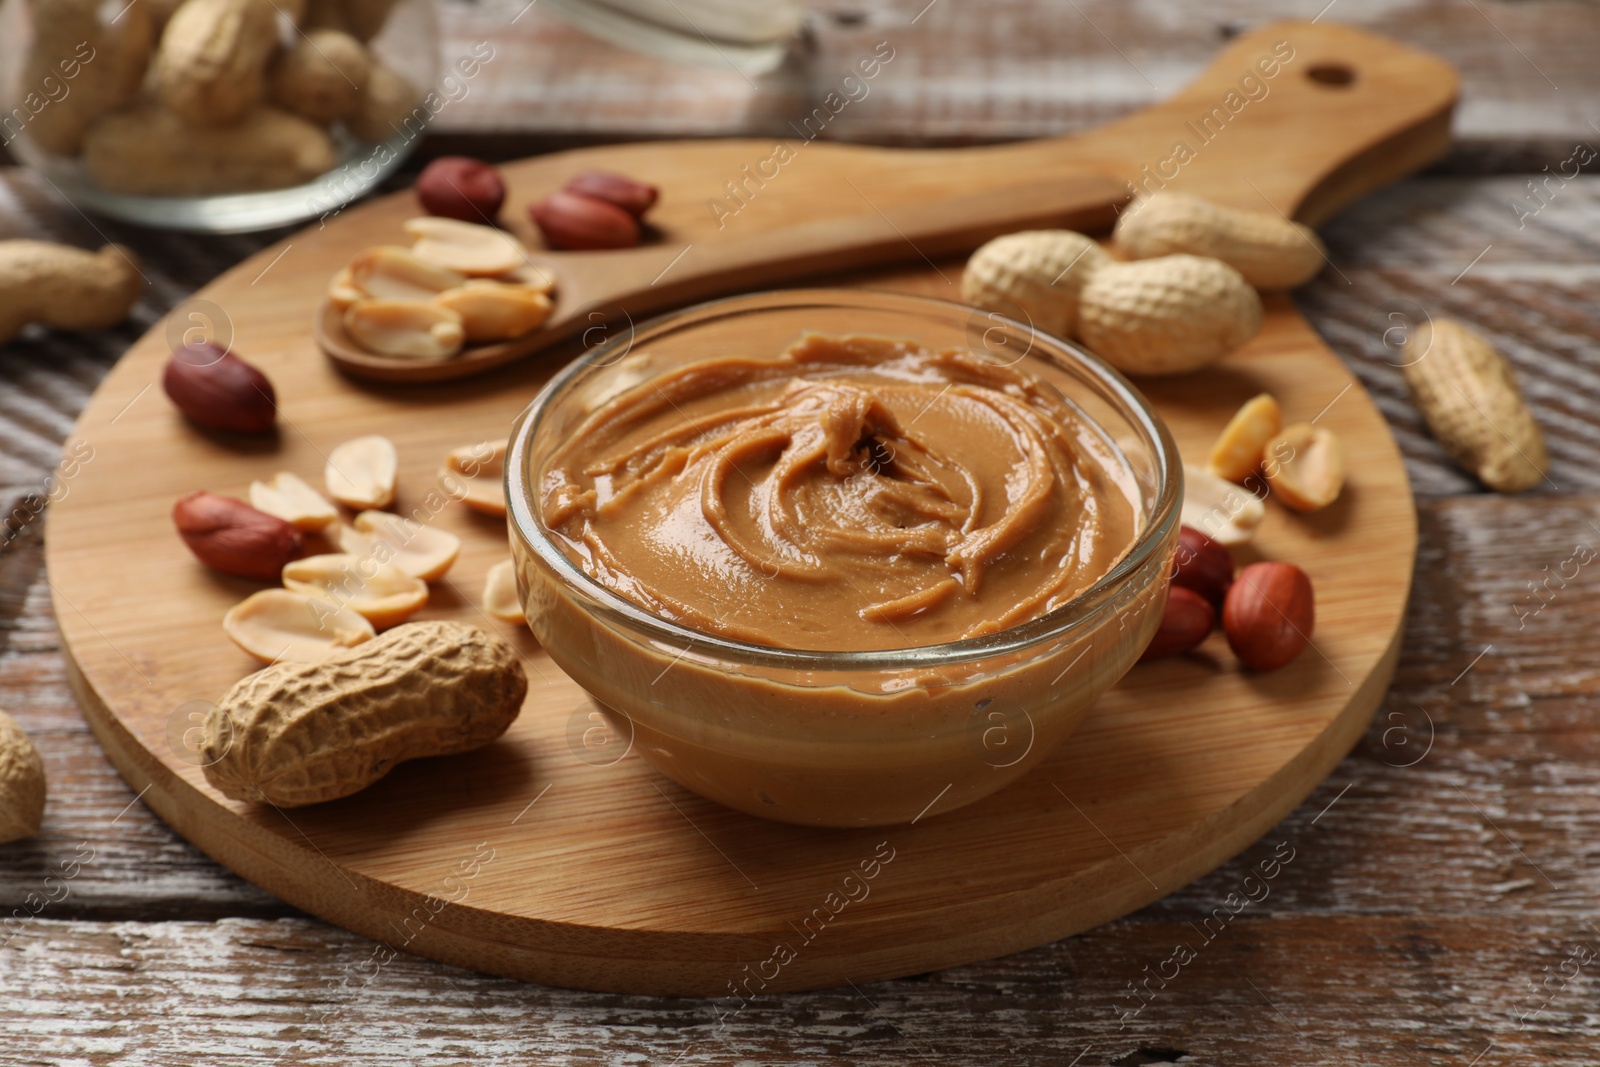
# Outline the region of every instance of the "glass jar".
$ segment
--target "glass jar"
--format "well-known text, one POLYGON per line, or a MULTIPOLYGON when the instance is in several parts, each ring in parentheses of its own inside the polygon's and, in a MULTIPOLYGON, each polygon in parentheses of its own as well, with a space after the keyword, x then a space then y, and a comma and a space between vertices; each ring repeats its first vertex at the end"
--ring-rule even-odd
MULTIPOLYGON (((441 78, 437 18, 430 0, 28 0, 0 4, 0 144, 74 206, 144 225, 201 232, 244 232, 329 215, 375 186, 400 165, 450 95, 441 78)), ((466 57, 444 77, 462 82, 486 60, 466 57)))

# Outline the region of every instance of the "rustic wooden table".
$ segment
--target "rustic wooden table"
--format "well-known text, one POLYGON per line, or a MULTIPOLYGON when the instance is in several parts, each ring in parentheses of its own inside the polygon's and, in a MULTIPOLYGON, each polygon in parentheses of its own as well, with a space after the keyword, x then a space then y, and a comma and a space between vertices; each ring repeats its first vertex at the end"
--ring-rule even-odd
MULTIPOLYGON (((1600 6, 1561 2, 1316 0, 1274 13, 1355 21, 1451 58, 1466 78, 1456 149, 1439 167, 1340 214, 1324 230, 1336 267, 1298 294, 1306 314, 1377 398, 1404 450, 1420 510, 1421 545, 1400 672, 1367 737, 1305 804, 1232 863, 1147 909, 1095 931, 1016 956, 907 979, 757 1000, 723 1027, 710 1001, 585 994, 489 978, 403 955, 372 973, 370 943, 306 917, 216 866, 151 815, 112 770, 80 718, 63 676, 36 513, 60 444, 99 378, 125 347, 193 289, 279 235, 204 239, 156 233, 87 218, 22 172, 0 169, 0 235, 130 244, 145 258, 151 285, 130 323, 100 337, 30 334, 0 350, 0 501, 7 518, 0 556, 0 697, 42 748, 53 790, 42 836, 0 849, 0 916, 26 916, 0 928, 0 1063, 299 1064, 507 1062, 1229 1064, 1592 1063, 1599 1043, 1592 1006, 1600 930, 1590 921, 1600 883, 1600 735, 1587 702, 1600 687, 1590 560, 1600 545, 1600 264, 1600 177, 1557 178, 1579 144, 1600 144, 1600 6), (1487 495, 1449 464, 1408 403, 1384 333, 1431 312, 1475 322, 1511 356, 1552 445, 1549 484, 1514 499, 1487 495), (1174 977, 1147 983, 1174 949, 1281 842, 1295 854, 1265 900, 1239 914, 1174 977)), ((497 56, 441 117, 424 153, 461 150, 503 158, 577 143, 691 135, 782 135, 857 55, 886 39, 898 52, 892 69, 828 128, 828 137, 890 143, 966 143, 1066 132, 1100 122, 1176 89, 1223 39, 1265 17, 1247 3, 1122 5, 1115 0, 830 0, 811 17, 802 50, 779 73, 751 82, 729 70, 687 70, 616 52, 557 24, 525 0, 444 6, 446 55, 490 40, 497 56)))

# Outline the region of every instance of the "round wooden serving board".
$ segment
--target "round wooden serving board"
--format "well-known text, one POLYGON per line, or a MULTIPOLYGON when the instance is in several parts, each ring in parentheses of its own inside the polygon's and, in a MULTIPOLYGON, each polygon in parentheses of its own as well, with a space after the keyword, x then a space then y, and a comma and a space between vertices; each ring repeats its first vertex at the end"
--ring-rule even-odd
MULTIPOLYGON (((235 348, 276 382, 282 418, 276 438, 248 442, 202 432, 176 415, 159 388, 170 323, 142 339, 106 378, 67 445, 78 466, 49 512, 48 571, 76 690, 101 743, 146 804, 217 860, 298 907, 398 949, 509 976, 593 989, 725 996, 820 986, 912 973, 1020 950, 1100 924, 1158 898, 1236 854, 1305 797, 1361 735, 1393 672, 1415 549, 1414 510, 1399 453, 1372 401, 1283 296, 1271 298, 1262 334, 1216 368, 1181 379, 1143 383, 1189 457, 1200 457, 1236 405, 1263 389, 1278 395, 1291 422, 1317 417, 1343 440, 1350 474, 1340 502, 1318 515, 1296 516, 1275 504, 1247 556, 1291 560, 1308 569, 1319 595, 1314 647, 1277 674, 1242 674, 1216 635, 1193 657, 1136 667, 1067 743, 1021 783, 967 808, 943 814, 936 797, 915 824, 872 830, 816 830, 760 821, 705 802, 652 772, 634 752, 584 746, 591 705, 522 629, 489 621, 475 606, 488 568, 508 555, 504 525, 451 503, 433 520, 464 538, 465 551, 421 617, 464 619, 503 631, 527 657, 531 688, 522 716, 503 740, 473 755, 405 764, 367 792, 292 813, 227 801, 208 787, 182 737, 190 715, 256 666, 221 634, 223 611, 260 586, 200 567, 177 538, 168 515, 174 499, 198 487, 242 497, 250 480, 288 469, 319 485, 324 455, 339 441, 370 432, 389 435, 401 451, 400 511, 425 507, 441 459, 452 446, 507 435, 512 421, 573 346, 468 380, 410 387, 363 385, 334 372, 312 342, 312 316, 329 276, 363 246, 395 241, 414 201, 401 193, 309 228, 223 275, 173 314, 180 331, 191 311, 231 319, 235 348), (876 877, 845 885, 865 861, 876 877)), ((979 149, 908 152, 795 142, 795 157, 719 229, 707 202, 775 148, 755 140, 641 145, 572 152, 511 165, 508 220, 582 166, 605 166, 660 182, 656 255, 769 229, 859 211, 863 197, 886 216, 921 202, 1088 170, 1136 181, 1186 140, 1193 152, 1167 184, 1245 207, 1272 207, 1312 222, 1442 152, 1457 80, 1444 63, 1386 40, 1332 25, 1283 24, 1234 40, 1202 78, 1172 101, 1083 137, 979 149), (1294 52, 1235 113, 1236 89, 1281 42, 1294 52), (1193 128, 1216 107, 1226 122, 1207 142, 1193 128)), ((908 270, 833 280, 957 298, 960 257, 926 263, 908 247, 908 270)))

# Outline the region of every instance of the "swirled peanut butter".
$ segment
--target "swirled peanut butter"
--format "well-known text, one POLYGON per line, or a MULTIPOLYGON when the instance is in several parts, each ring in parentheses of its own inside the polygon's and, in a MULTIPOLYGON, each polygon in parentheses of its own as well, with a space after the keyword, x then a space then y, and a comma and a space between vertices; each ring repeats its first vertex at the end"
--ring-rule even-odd
POLYGON ((1066 602, 1108 572, 1135 539, 1137 521, 1132 476, 1119 453, 1055 387, 1016 368, 997 365, 965 350, 929 351, 907 341, 807 334, 778 357, 717 357, 671 368, 602 403, 546 462, 538 486, 541 518, 584 572, 616 593, 682 626, 750 643, 820 650, 909 648, 983 635, 1039 617, 1066 602))

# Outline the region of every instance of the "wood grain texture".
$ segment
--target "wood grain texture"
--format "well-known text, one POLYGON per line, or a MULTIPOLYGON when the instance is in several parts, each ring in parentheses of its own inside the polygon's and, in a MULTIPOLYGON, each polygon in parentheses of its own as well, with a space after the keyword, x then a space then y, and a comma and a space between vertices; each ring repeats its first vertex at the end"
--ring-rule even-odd
MULTIPOLYGON (((1530 172, 1501 182, 1417 179, 1375 195, 1321 227, 1353 289, 1330 270, 1296 295, 1309 320, 1369 388, 1397 436, 1421 504, 1421 551, 1397 683, 1362 745, 1264 843, 1313 833, 1259 915, 1253 909, 1125 1033, 1108 1009, 1128 982, 1172 951, 1163 926, 1202 916, 1245 877, 1245 857, 1115 925, 1036 951, 915 981, 862 986, 888 1020, 850 992, 785 995, 727 1031, 726 1046, 690 1048, 679 1062, 830 1062, 855 1054, 879 1062, 1042 1063, 1087 1065, 1159 1063, 1184 1050, 1194 1063, 1469 1063, 1495 1041, 1480 1063, 1589 1063, 1588 970, 1524 1033, 1512 1015, 1546 966, 1555 969, 1592 914, 1600 806, 1596 803, 1591 576, 1520 631, 1509 599, 1600 516, 1594 498, 1442 499, 1476 490, 1422 433, 1380 339, 1396 289, 1428 307, 1459 300, 1450 282, 1491 239, 1495 246, 1461 283, 1496 263, 1525 300, 1488 285, 1461 311, 1507 346, 1555 442, 1543 403, 1571 403, 1557 479, 1566 493, 1594 494, 1600 429, 1577 416, 1595 404, 1579 374, 1598 370, 1591 279, 1600 182, 1573 182, 1522 231, 1502 225, 1508 194, 1565 153, 1580 127, 1540 142, 1540 91, 1593 112, 1592 62, 1570 20, 1600 16, 1590 4, 1477 2, 1564 89, 1558 97, 1465 5, 1339 2, 1327 17, 1376 21, 1466 67, 1466 93, 1453 169, 1530 172), (1313 1017, 1326 1043, 1309 1047, 1236 976, 1246 974, 1302 1027, 1313 1017), (1438 741, 1418 767, 1402 769, 1428 734, 1419 703, 1434 716, 1438 741), (1264 958, 1294 961, 1267 984, 1252 966, 1264 958), (1458 785, 1514 840, 1508 842, 1453 792, 1458 785), (939 1036, 914 1051, 891 1030, 939 1036), (1555 65, 1577 49, 1576 83, 1555 65), (1280 989, 1307 1003, 1308 1016, 1287 1009, 1280 989), (1495 113, 1493 132, 1466 120, 1495 113)), ((45 939, 0 949, 0 1063, 272 1063, 298 1037, 281 1062, 394 1063, 415 1048, 418 1062, 669 1062, 687 1047, 699 1002, 559 993, 402 957, 352 1000, 342 1021, 312 1034, 322 988, 371 955, 372 943, 317 924, 144 922, 186 913, 269 916, 273 901, 214 865, 135 800, 94 743, 65 685, 37 541, 24 554, 0 547, 0 702, 40 738, 55 790, 44 838, 0 848, 0 915, 8 914, 85 840, 103 848, 132 835, 139 848, 114 850, 45 916, 126 920, 61 924, 45 939)), ((279 236, 208 239, 163 235, 97 222, 106 235, 137 246, 153 284, 132 323, 106 336, 34 335, 0 349, 0 503, 37 489, 93 386, 118 354, 187 293, 279 236)), ((1072 117, 1107 94, 1095 77, 1039 77, 1045 65, 1072 66, 1072 46, 1106 49, 1093 31, 1029 48, 1045 31, 1030 23, 1025 31, 968 42, 930 33, 915 42, 917 88, 866 137, 930 144, 979 140, 1002 119, 1051 135, 1119 113, 1122 104, 1072 117)), ((525 109, 548 112, 561 137, 507 131, 487 96, 469 102, 509 137, 436 136, 422 150, 516 157, 551 143, 595 143, 637 128, 627 109, 652 114, 657 136, 678 135, 705 87, 671 96, 672 68, 653 67, 653 91, 607 86, 577 35, 539 28, 562 37, 540 66, 524 66, 525 109), (563 63, 581 56, 586 80, 569 81, 563 63)), ((28 176, 0 169, 0 233, 99 244, 95 228, 28 176)), ((1144 36, 1117 42, 1131 54, 1188 10, 1163 3, 1126 8, 1144 36)), ((733 104, 704 133, 738 133, 757 110, 733 104)), ((1195 70, 1213 45, 1186 35, 1180 42, 1195 70)), ((537 8, 495 40, 534 24, 537 8)), ((1103 4, 1078 2, 1102 26, 1103 4)), ((831 15, 879 8, 829 4, 831 15)))
POLYGON ((285 904, 205 860, 150 812, 104 758, 68 690, 58 633, 49 612, 50 588, 44 576, 42 523, 25 526, 0 553, 0 706, 12 713, 35 740, 45 762, 52 822, 42 835, 4 847, 0 861, 0 917, 9 914, 86 841, 98 857, 73 880, 71 896, 54 904, 53 910, 84 917, 220 917, 232 915, 277 916, 292 913, 285 904))
MULTIPOLYGON (((270 246, 196 295, 230 318, 235 345, 275 381, 282 431, 272 440, 238 445, 194 430, 150 390, 171 347, 159 325, 113 368, 78 423, 69 453, 90 455, 50 514, 49 575, 77 693, 118 768, 178 830, 255 883, 320 916, 375 937, 422 915, 411 950, 496 973, 587 988, 671 993, 818 987, 994 956, 1106 921, 1176 888, 1244 847, 1303 797, 1359 736, 1393 669, 1416 528, 1400 457, 1371 404, 1282 296, 1271 298, 1261 335, 1200 378, 1143 383, 1186 455, 1200 456, 1243 398, 1268 390, 1296 420, 1315 418, 1341 436, 1353 473, 1337 506, 1301 519, 1274 507, 1248 555, 1297 561, 1319 589, 1314 649, 1270 677, 1241 673, 1217 636, 1206 659, 1140 667, 1099 703, 1088 724, 1016 786, 951 814, 930 789, 924 823, 870 831, 808 832, 736 815, 659 782, 636 757, 597 769, 570 742, 590 704, 524 633, 520 641, 532 682, 525 713, 500 744, 455 760, 409 764, 359 796, 297 812, 224 802, 172 740, 174 716, 225 691, 244 669, 216 621, 254 586, 201 570, 170 532, 169 502, 198 486, 230 494, 280 468, 312 476, 338 441, 378 431, 401 448, 401 508, 464 538, 464 554, 425 615, 489 623, 472 599, 490 565, 505 554, 504 529, 457 505, 441 511, 424 496, 447 449, 509 424, 558 362, 532 361, 480 379, 417 390, 363 389, 338 375, 309 343, 311 316, 328 278, 362 248, 391 239, 413 207, 402 193, 270 246), (872 856, 895 865, 849 913, 829 903, 822 926, 801 928, 847 873, 872 856), (440 887, 471 864, 470 886, 440 887), (431 899, 469 901, 436 915, 431 899), (790 958, 763 974, 781 944, 790 958)), ((806 148, 804 185, 787 175, 754 192, 725 233, 688 191, 759 147, 746 141, 659 148, 661 256, 704 242, 706 262, 737 242, 773 244, 850 192, 896 196, 883 213, 1083 162, 1131 180, 1265 57, 1282 62, 1277 91, 1242 118, 1224 116, 1175 184, 1230 203, 1267 203, 1314 218, 1439 152, 1456 79, 1441 63, 1404 47, 1344 29, 1295 23, 1238 38, 1175 100, 1073 141, 932 153, 806 148), (1332 89, 1304 76, 1321 63, 1359 71, 1356 85, 1332 89)), ((638 150, 610 148, 508 166, 512 206, 582 166, 625 166, 638 150)), ((857 283, 948 296, 958 261, 858 279, 857 283)), ((941 231, 905 223, 939 253, 941 231)))
MULTIPOLYGON (((459 1064, 468 1055, 493 1062, 588 1063, 1021 1064, 1276 1064, 1467 1063, 1493 1042, 1504 1060, 1586 1065, 1589 1050, 1554 1036, 1584 1025, 1587 1009, 1581 987, 1560 990, 1529 1026, 1519 1029, 1520 1014, 1541 1002, 1527 984, 1594 935, 1572 921, 1536 920, 1519 929, 1493 919, 1279 915, 1244 911, 1207 942, 1187 920, 1154 918, 1121 924, 1011 958, 908 979, 756 1001, 724 1020, 717 1005, 697 1000, 598 997, 480 977, 404 957, 375 966, 369 942, 306 921, 136 924, 37 923, 7 957, 19 987, 29 989, 27 1020, 12 1022, 0 1063, 22 1064, 25 1056, 145 1065, 392 1062, 398 1048, 410 1064, 459 1064), (1197 957, 1141 1003, 1127 988, 1188 943, 1197 957), (1122 979, 1084 982, 1085 973, 1122 979)), ((1306 877, 1289 865, 1278 880, 1306 877)))
POLYGON ((1168 97, 1202 69, 1222 42, 1277 18, 1316 18, 1362 26, 1439 54, 1464 73, 1464 104, 1456 127, 1461 159, 1540 165, 1563 157, 1574 139, 1596 139, 1592 102, 1600 92, 1600 76, 1584 43, 1600 33, 1600 10, 1574 0, 1447 0, 1435 3, 1309 0, 1267 8, 1241 0, 1195 6, 1171 2, 1130 5, 1113 0, 991 0, 982 4, 891 0, 833 0, 815 6, 801 50, 775 73, 748 81, 730 68, 682 68, 611 47, 557 21, 523 0, 446 4, 445 55, 462 56, 478 41, 491 41, 499 51, 466 95, 439 114, 435 134, 454 139, 500 136, 508 157, 555 144, 700 135, 783 137, 881 40, 898 54, 864 98, 843 109, 827 137, 865 143, 976 143, 1081 132, 1168 97))
MULTIPOLYGON (((1586 1025, 1588 969, 1577 983, 1535 991, 1579 943, 1600 946, 1586 922, 1599 885, 1593 842, 1600 838, 1600 776, 1593 765, 1600 738, 1587 708, 1600 653, 1574 636, 1596 624, 1593 596, 1557 596, 1524 626, 1512 610, 1527 574, 1570 554, 1574 540, 1600 545, 1600 503, 1481 497, 1423 504, 1419 563, 1402 667, 1382 713, 1332 779, 1240 858, 1125 920, 1030 952, 915 979, 758 999, 718 1028, 733 1002, 583 994, 488 978, 404 955, 375 966, 375 943, 307 921, 89 922, 74 910, 111 880, 139 877, 139 857, 105 851, 72 882, 72 896, 47 909, 0 950, 5 997, 23 1010, 0 1017, 0 1065, 80 1059, 159 1064, 388 1062, 402 1044, 416 1063, 456 1063, 465 1055, 582 1063, 634 1057, 687 1063, 830 1062, 1063 1063, 1093 1046, 1081 1063, 1152 1063, 1139 1049, 1180 1051, 1202 1064, 1468 1062, 1492 1041, 1506 1062, 1587 1063, 1588 1050, 1572 1038, 1586 1025), (1283 842, 1295 851, 1262 898, 1219 929, 1213 913, 1283 842), (1134 998, 1127 989, 1170 957, 1179 941, 1197 949, 1195 961, 1152 997, 1134 998)), ((90 821, 81 809, 51 809, 42 841, 59 864, 85 839, 101 850, 117 844, 135 818, 202 869, 211 867, 137 805, 120 824, 109 821, 133 796, 126 789, 90 821)), ((7 912, 43 880, 16 844, 0 851, 7 912)), ((48 760, 56 747, 82 731, 41 739, 48 760)), ((165 875, 174 903, 191 889, 165 875)), ((47 625, 48 599, 39 597, 33 614, 47 625)), ((1590 591, 1589 572, 1572 592, 1590 591)))

